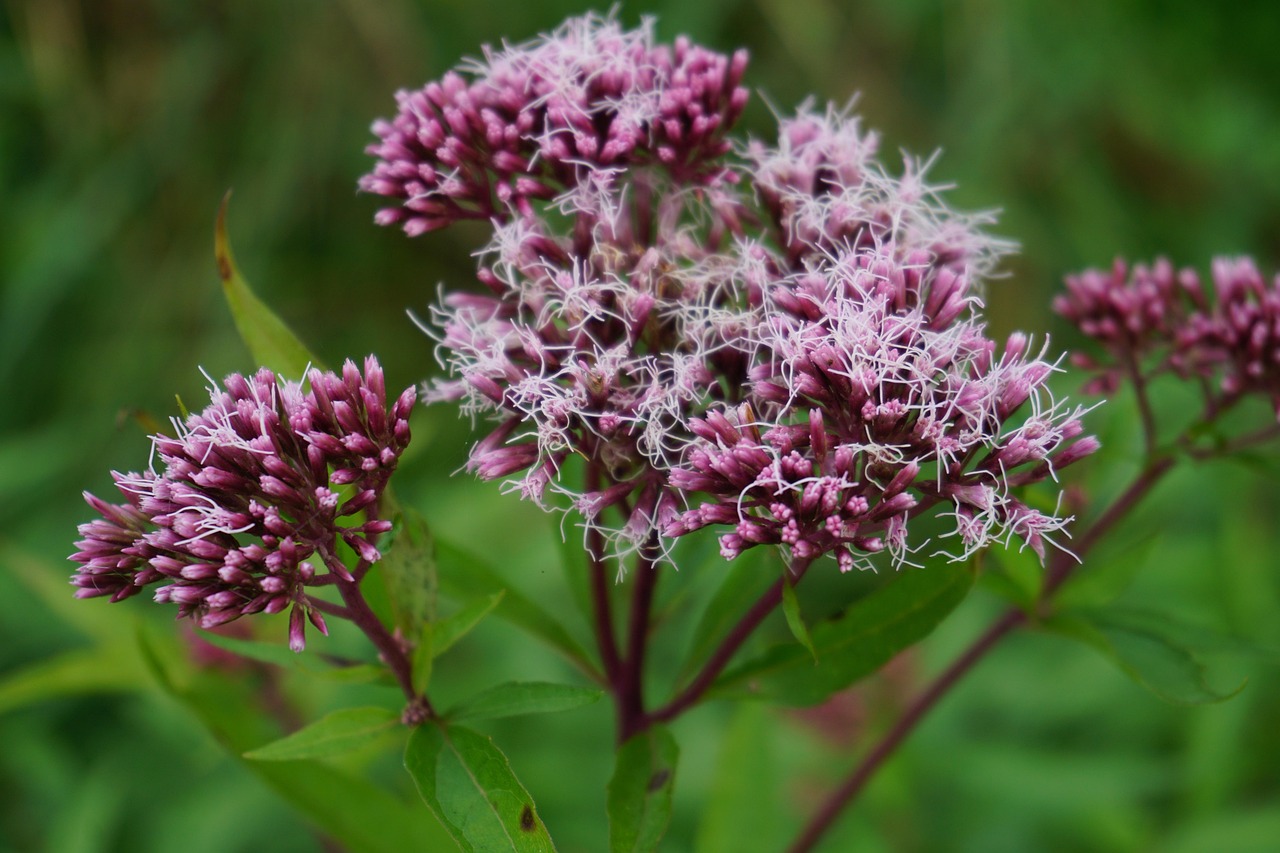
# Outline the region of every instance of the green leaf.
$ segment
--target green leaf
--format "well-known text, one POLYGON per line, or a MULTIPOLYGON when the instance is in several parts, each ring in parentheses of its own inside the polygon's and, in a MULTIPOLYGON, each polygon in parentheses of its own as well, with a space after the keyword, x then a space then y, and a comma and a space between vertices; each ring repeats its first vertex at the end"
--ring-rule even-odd
POLYGON ((779 838, 778 782, 780 778, 774 734, 779 730, 778 719, 769 708, 759 703, 743 703, 738 705, 720 745, 719 755, 709 797, 698 827, 695 848, 700 853, 780 849, 782 845, 779 838))
POLYGON ((476 600, 468 604, 456 613, 433 624, 433 657, 438 657, 451 648, 454 644, 468 633, 503 600, 508 590, 500 590, 493 594, 476 600))
POLYGON ((436 590, 438 586, 435 550, 435 545, 430 529, 421 514, 409 507, 401 507, 394 520, 394 535, 378 567, 384 578, 391 606, 393 623, 403 636, 409 638, 417 637, 423 632, 423 626, 434 619, 436 590))
POLYGON ((226 636, 198 629, 197 634, 200 640, 222 650, 230 652, 250 660, 291 669, 298 666, 300 658, 299 654, 291 651, 286 645, 226 636))
POLYGON ((506 591, 495 610, 495 614, 547 643, 559 651, 587 674, 596 677, 596 672, 582 646, 572 638, 564 627, 544 610, 513 588, 496 572, 477 557, 441 538, 437 538, 438 575, 442 592, 457 600, 471 600, 488 597, 506 591))
POLYGON ((215 257, 225 296, 238 332, 253 358, 258 364, 287 377, 303 377, 308 366, 321 367, 319 360, 315 357, 277 315, 255 294, 241 275, 235 263, 226 229, 226 217, 230 196, 229 190, 223 200, 217 217, 215 231, 215 257))
POLYGON ((1003 547, 992 547, 982 554, 988 560, 992 570, 983 572, 981 579, 984 585, 1023 610, 1031 608, 1038 601, 1043 584, 1044 571, 1035 552, 1029 548, 1003 547))
POLYGON ((0 713, 52 698, 93 693, 130 691, 147 687, 147 677, 132 649, 123 649, 117 644, 69 651, 6 673, 0 684, 0 713))
POLYGON ((1206 667, 1195 652, 1196 645, 1204 647, 1208 633, 1204 629, 1185 626, 1173 619, 1114 608, 1094 610, 1076 610, 1045 621, 1043 626, 1055 632, 1081 641, 1100 652, 1134 681, 1168 703, 1179 705, 1213 704, 1231 698, 1244 689, 1244 682, 1231 691, 1218 691, 1208 683, 1206 667))
POLYGON ((666 830, 671 816, 675 772, 679 749, 674 739, 665 727, 655 726, 630 738, 618 749, 614 772, 607 788, 607 802, 611 853, 638 853, 655 850, 666 830))
POLYGON ((541 682, 510 682, 501 684, 480 693, 463 703, 446 715, 453 720, 471 720, 507 717, 528 714, 564 711, 594 703, 604 695, 600 689, 541 682))
POLYGON ((702 571, 721 571, 725 573, 724 579, 699 619, 682 666, 682 674, 686 676, 705 660, 752 604, 764 594, 777 578, 777 569, 765 563, 776 561, 776 550, 757 546, 731 562, 726 562, 716 554, 716 559, 704 567, 702 571))
POLYGON ((819 663, 818 655, 803 617, 798 599, 793 585, 789 576, 784 576, 782 598, 782 604, 785 620, 795 639, 809 651, 815 664, 819 663))
POLYGON ((243 757, 258 761, 288 761, 316 758, 325 758, 349 752, 367 745, 395 727, 400 720, 394 711, 380 707, 360 707, 335 711, 315 722, 285 737, 245 753, 243 757))
POLYGON ((259 704, 252 685, 241 679, 229 678, 210 670, 195 670, 169 647, 172 637, 154 638, 149 630, 141 630, 138 637, 143 656, 160 686, 183 705, 234 757, 322 831, 346 849, 363 853, 402 853, 407 850, 454 850, 452 839, 431 813, 416 803, 410 803, 358 777, 317 761, 257 762, 242 759, 243 752, 271 737, 279 730, 259 704))
POLYGON ((197 629, 197 637, 203 642, 253 661, 297 671, 338 683, 368 683, 382 681, 394 685, 394 678, 385 666, 378 664, 355 663, 326 658, 320 655, 295 653, 282 644, 232 637, 197 629))
POLYGON ((774 700, 787 705, 813 705, 878 669, 900 651, 921 640, 962 601, 974 582, 972 572, 965 566, 949 564, 927 568, 903 570, 884 585, 849 607, 837 618, 816 624, 810 633, 820 661, 815 667, 807 651, 794 644, 777 645, 756 659, 740 665, 722 676, 714 689, 719 695, 730 693, 774 700))
POLYGON ((427 724, 419 727, 410 736, 405 755, 405 765, 423 799, 464 851, 483 853, 493 851, 555 851, 554 846, 546 828, 538 816, 532 798, 513 773, 505 756, 489 738, 464 727, 427 724))

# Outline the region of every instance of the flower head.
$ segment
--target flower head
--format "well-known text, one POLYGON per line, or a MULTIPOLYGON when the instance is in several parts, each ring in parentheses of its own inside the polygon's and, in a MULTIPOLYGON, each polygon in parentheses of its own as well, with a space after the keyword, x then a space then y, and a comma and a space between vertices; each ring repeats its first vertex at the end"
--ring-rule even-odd
POLYGON ((380 141, 367 149, 380 162, 360 183, 362 189, 399 200, 399 206, 381 209, 376 220, 381 224, 398 224, 412 236, 465 218, 498 219, 533 216, 533 202, 549 200, 599 170, 657 168, 681 184, 714 185, 732 177, 718 159, 729 149, 724 135, 744 108, 748 92, 739 85, 746 63, 745 51, 728 57, 679 39, 673 46, 655 44, 651 20, 635 30, 624 30, 613 18, 589 15, 567 21, 557 30, 529 43, 491 51, 419 91, 397 93, 398 115, 390 121, 377 121, 372 128, 380 141))
POLYGON ((1125 262, 1117 259, 1110 272, 1091 270, 1067 278, 1067 293, 1054 301, 1056 311, 1103 346, 1102 358, 1081 358, 1080 363, 1096 372, 1090 390, 1113 390, 1125 377, 1140 376, 1144 379, 1168 371, 1207 378, 1224 397, 1215 406, 1254 392, 1267 397, 1280 413, 1280 274, 1267 281, 1250 258, 1214 258, 1208 286, 1193 268, 1175 269, 1167 259, 1158 259, 1152 266, 1136 265, 1131 271, 1125 262))
POLYGON ((292 606, 290 637, 294 649, 303 647, 304 616, 324 632, 323 618, 307 602, 305 589, 330 575, 352 579, 335 552, 341 540, 369 563, 380 558, 373 540, 390 526, 371 512, 358 524, 355 517, 375 507, 409 439, 408 415, 416 394, 410 388, 388 406, 382 372, 374 357, 367 358, 363 373, 349 361, 340 375, 310 371, 310 388, 280 380, 265 368, 252 376, 229 375, 221 388, 210 388, 211 405, 175 425, 174 434, 153 436, 154 451, 162 470, 112 475, 126 502, 114 505, 86 492, 86 500, 102 517, 80 526, 79 551, 70 558, 81 565, 73 580, 79 598, 107 596, 118 602, 156 583, 155 600, 177 604, 180 612, 207 629, 256 612, 279 612, 292 606))
MULTIPOLYGON (((407 97, 394 125, 376 125, 378 166, 362 187, 406 201, 379 216, 414 233, 472 215, 492 219, 495 236, 480 254, 482 293, 446 293, 427 326, 449 375, 429 388, 427 400, 459 399, 465 412, 488 416, 496 425, 473 449, 468 467, 485 478, 507 478, 522 495, 541 502, 548 490, 566 492, 586 524, 610 537, 621 550, 667 546, 672 538, 710 524, 734 525, 722 541, 728 556, 759 543, 783 544, 804 559, 835 552, 844 568, 879 548, 905 560, 908 521, 935 503, 951 504, 967 549, 1014 531, 1035 548, 1060 520, 1037 517, 1009 492, 1090 449, 1079 440, 1079 412, 1053 400, 1043 385, 1052 368, 1015 337, 998 360, 977 318, 982 283, 1009 245, 982 232, 990 216, 954 213, 925 178, 928 164, 909 159, 895 176, 875 159, 877 141, 847 110, 802 108, 780 122, 777 142, 731 142, 725 134, 742 107, 744 53, 728 58, 678 40, 672 48, 654 44, 651 23, 628 33, 609 18, 587 17, 474 65, 467 81, 456 75, 407 97), (507 122, 451 163, 451 186, 424 183, 447 154, 435 125, 487 109, 507 122), (584 460, 581 488, 564 473, 574 459, 584 460)), ((458 119, 451 138, 466 141, 483 123, 458 119)))

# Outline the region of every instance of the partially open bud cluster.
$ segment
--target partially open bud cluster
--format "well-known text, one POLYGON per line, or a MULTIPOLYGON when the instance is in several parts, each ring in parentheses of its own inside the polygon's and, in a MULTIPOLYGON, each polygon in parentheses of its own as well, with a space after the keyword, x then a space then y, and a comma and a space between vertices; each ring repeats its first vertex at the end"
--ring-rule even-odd
POLYGON ((1209 379, 1227 401, 1253 392, 1268 397, 1280 417, 1280 273, 1267 282, 1251 258, 1218 258, 1212 261, 1211 284, 1205 283, 1193 268, 1175 269, 1167 259, 1130 268, 1118 259, 1109 272, 1091 270, 1066 278, 1067 293, 1054 300, 1055 310, 1104 347, 1101 358, 1080 357, 1079 364, 1096 372, 1089 390, 1111 391, 1127 378, 1152 376, 1167 371, 1209 379))
POLYGON ((221 388, 210 388, 211 405, 175 425, 174 435, 155 435, 152 442, 162 470, 112 475, 126 503, 112 504, 86 492, 86 500, 102 517, 81 526, 77 553, 70 559, 82 565, 73 580, 79 598, 106 596, 117 602, 156 584, 155 600, 177 604, 180 612, 207 629, 256 612, 276 613, 292 607, 290 641, 296 651, 304 645, 304 617, 324 632, 323 618, 306 601, 306 587, 352 579, 337 553, 338 542, 346 542, 364 562, 375 562, 380 555, 373 541, 391 525, 377 518, 376 505, 410 438, 408 419, 416 394, 411 387, 388 407, 382 370, 371 356, 362 371, 349 361, 340 375, 311 370, 307 390, 264 369, 251 376, 229 375, 221 388))

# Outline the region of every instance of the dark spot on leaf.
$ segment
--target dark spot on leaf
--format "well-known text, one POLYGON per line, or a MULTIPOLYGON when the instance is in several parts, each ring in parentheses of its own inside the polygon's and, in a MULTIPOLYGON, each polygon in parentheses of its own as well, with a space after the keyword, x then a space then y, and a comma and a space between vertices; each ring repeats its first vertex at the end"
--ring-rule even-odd
POLYGON ((220 277, 224 283, 230 281, 232 277, 232 269, 229 260, 225 254, 219 253, 216 258, 220 277))
POLYGON ((658 791, 667 782, 671 775, 671 770, 665 768, 655 772, 650 779, 647 788, 650 793, 658 791))
POLYGON ((520 827, 523 832, 533 832, 537 826, 536 819, 530 805, 526 804, 523 808, 520 817, 520 827))

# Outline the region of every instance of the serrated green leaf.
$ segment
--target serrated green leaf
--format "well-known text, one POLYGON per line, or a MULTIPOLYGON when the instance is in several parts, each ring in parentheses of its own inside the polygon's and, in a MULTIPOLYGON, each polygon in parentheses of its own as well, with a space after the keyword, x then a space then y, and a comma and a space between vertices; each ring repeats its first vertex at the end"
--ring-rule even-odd
POLYGON ((380 707, 360 707, 335 711, 291 734, 245 753, 243 757, 257 761, 289 761, 336 756, 364 747, 395 727, 399 721, 396 712, 380 707))
POLYGON ((537 812, 532 798, 513 773, 506 757, 489 738, 464 727, 424 724, 411 733, 405 754, 405 765, 423 799, 464 851, 479 853, 494 851, 554 851, 555 847, 537 812))
POLYGON ((604 695, 602 690, 577 686, 540 682, 510 682, 495 686, 472 697, 447 714, 448 718, 454 721, 499 718, 528 714, 564 711, 594 703, 604 695))
POLYGON ((759 703, 740 703, 720 745, 718 759, 709 797, 698 827, 695 849, 699 853, 782 849, 781 839, 777 837, 780 825, 778 782, 780 778, 774 739, 779 727, 777 718, 769 708, 759 703))
POLYGON ((276 314, 255 294, 240 273, 235 263, 226 229, 226 217, 230 196, 229 191, 222 201, 216 221, 215 234, 215 258, 224 293, 238 332, 254 360, 258 364, 286 377, 301 379, 308 366, 322 367, 319 361, 276 314))
POLYGON ((438 657, 448 650, 459 640, 467 634, 502 601, 508 590, 500 590, 495 593, 469 603, 456 613, 433 624, 433 657, 438 657))
POLYGON ((656 726, 632 737, 618 748, 614 772, 607 787, 607 804, 611 853, 641 853, 657 849, 670 821, 676 768, 679 751, 674 739, 665 727, 656 726))
POLYGON ((1044 623, 1045 627, 1055 632, 1081 641, 1103 654, 1135 682, 1169 704, 1184 705, 1214 704, 1233 697, 1245 687, 1243 682, 1233 690, 1219 691, 1208 684, 1206 667, 1193 650, 1198 641, 1204 643, 1205 629, 1189 629, 1169 617, 1137 616, 1132 612, 1116 609, 1078 610, 1056 616, 1044 623))
POLYGON ((903 570, 889 582, 845 610, 839 617, 816 624, 810 632, 820 662, 814 667, 807 651, 794 644, 780 645, 724 674, 713 689, 716 693, 740 695, 769 699, 788 705, 813 705, 878 669, 900 651, 921 640, 962 601, 974 582, 972 572, 965 566, 949 564, 927 568, 903 570))
POLYGON ((808 650, 815 664, 819 662, 817 650, 815 648, 808 629, 804 621, 799 601, 789 577, 784 577, 782 597, 782 605, 785 619, 790 630, 797 641, 808 650))
POLYGON ((209 670, 195 670, 161 638, 151 636, 150 630, 139 631, 141 654, 161 687, 183 705, 228 752, 324 833, 345 848, 362 853, 402 853, 407 850, 455 850, 451 837, 429 811, 399 798, 369 782, 317 761, 255 762, 241 758, 244 751, 278 733, 277 726, 255 700, 252 685, 209 670))
POLYGON ((437 538, 438 575, 442 593, 460 601, 470 601, 480 598, 487 598, 501 592, 506 592, 494 611, 496 615, 532 634, 555 648, 586 673, 595 678, 596 672, 582 646, 574 640, 563 626, 545 611, 509 585, 497 572, 485 565, 484 561, 442 538, 437 538))
POLYGON ((418 637, 424 625, 435 618, 435 598, 438 585, 434 539, 430 529, 422 515, 412 508, 404 507, 396 515, 393 539, 378 564, 378 569, 385 581, 394 625, 404 637, 418 637))

